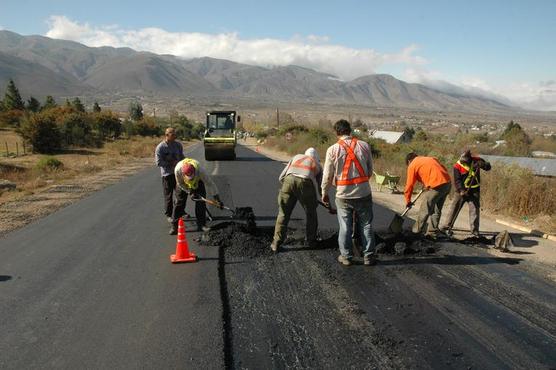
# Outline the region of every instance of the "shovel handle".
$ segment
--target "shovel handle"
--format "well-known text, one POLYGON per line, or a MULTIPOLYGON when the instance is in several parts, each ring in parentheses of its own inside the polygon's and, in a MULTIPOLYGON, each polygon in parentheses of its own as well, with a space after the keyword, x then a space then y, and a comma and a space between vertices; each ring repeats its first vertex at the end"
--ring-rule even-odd
MULTIPOLYGON (((418 200, 421 195, 425 190, 424 188, 420 190, 420 191, 415 198, 412 203, 414 203, 418 200)), ((401 213, 401 217, 404 217, 407 213, 412 207, 412 205, 407 207, 406 208, 402 214, 401 213)))
POLYGON ((210 200, 205 198, 201 196, 192 196, 191 198, 192 200, 197 202, 202 201, 208 204, 216 207, 219 208, 225 209, 229 211, 234 211, 232 209, 223 205, 221 205, 215 201, 210 200))

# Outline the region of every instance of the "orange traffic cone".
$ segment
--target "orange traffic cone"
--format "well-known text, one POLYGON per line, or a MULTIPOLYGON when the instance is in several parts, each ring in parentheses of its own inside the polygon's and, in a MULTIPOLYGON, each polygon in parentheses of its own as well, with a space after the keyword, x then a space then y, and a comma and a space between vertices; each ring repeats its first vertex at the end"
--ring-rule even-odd
POLYGON ((189 251, 188 243, 186 237, 185 227, 182 218, 180 218, 178 224, 178 229, 176 250, 176 254, 172 254, 170 257, 171 263, 190 262, 197 262, 197 256, 189 251))

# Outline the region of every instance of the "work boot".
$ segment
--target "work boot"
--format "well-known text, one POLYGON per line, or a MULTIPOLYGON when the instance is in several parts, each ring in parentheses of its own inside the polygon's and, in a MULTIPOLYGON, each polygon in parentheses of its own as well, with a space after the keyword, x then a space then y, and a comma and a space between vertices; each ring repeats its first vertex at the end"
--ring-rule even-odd
POLYGON ((306 245, 310 248, 315 249, 319 247, 319 241, 317 240, 309 240, 311 241, 306 241, 306 245))
POLYGON ((364 257, 364 264, 365 266, 369 266, 376 265, 377 261, 375 256, 373 255, 367 255, 365 256, 364 257))
POLYGON ((167 216, 167 219, 168 223, 173 223, 173 217, 169 216, 167 216))
POLYGON ((345 266, 350 266, 352 264, 351 259, 348 258, 342 255, 339 255, 337 259, 339 263, 345 266))
POLYGON ((177 222, 173 222, 171 227, 169 231, 169 235, 177 235, 178 229, 178 224, 177 222))
POLYGON ((275 241, 273 241, 270 246, 271 250, 275 253, 277 253, 279 251, 280 247, 279 248, 279 243, 275 241))

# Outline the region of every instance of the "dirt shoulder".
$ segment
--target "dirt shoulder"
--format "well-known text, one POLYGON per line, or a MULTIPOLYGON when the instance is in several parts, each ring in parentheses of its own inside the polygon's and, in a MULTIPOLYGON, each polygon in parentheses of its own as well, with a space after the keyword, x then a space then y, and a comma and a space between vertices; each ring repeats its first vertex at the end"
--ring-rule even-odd
MULTIPOLYGON (((57 210, 73 203, 91 194, 153 165, 153 156, 155 145, 162 139, 152 138, 136 144, 142 146, 141 151, 136 151, 139 157, 131 156, 127 151, 131 148, 122 149, 123 156, 119 158, 114 152, 101 150, 85 154, 73 154, 60 156, 66 168, 64 174, 38 174, 34 184, 25 184, 24 190, 4 192, 0 198, 0 237, 12 231, 20 228, 57 210)), ((17 166, 21 168, 31 168, 36 159, 31 156, 6 159, 2 160, 3 165, 17 166)), ((196 144, 192 143, 183 143, 184 148, 196 144)))
MULTIPOLYGON (((511 235, 515 246, 511 248, 510 254, 515 254, 524 259, 532 262, 539 263, 551 268, 556 268, 556 242, 530 233, 513 226, 515 221, 503 217, 482 212, 481 215, 481 230, 487 237, 492 236, 502 231, 507 230, 511 235)), ((395 212, 400 213, 404 211, 404 203, 403 194, 393 194, 387 189, 378 190, 373 179, 373 200, 377 203, 395 212)), ((286 153, 280 152, 264 145, 258 145, 255 139, 248 139, 247 142, 240 142, 245 145, 275 160, 288 162, 291 156, 286 153)), ((469 228, 466 207, 464 207, 454 226, 456 239, 463 239, 470 235, 468 232, 469 228)), ((419 204, 407 213, 407 217, 415 220, 419 204)), ((509 254, 493 249, 489 249, 490 253, 496 256, 506 256, 509 254)), ((446 209, 452 200, 448 199, 445 206, 444 215, 446 215, 446 209)), ((551 273, 550 278, 556 281, 556 273, 551 273)))

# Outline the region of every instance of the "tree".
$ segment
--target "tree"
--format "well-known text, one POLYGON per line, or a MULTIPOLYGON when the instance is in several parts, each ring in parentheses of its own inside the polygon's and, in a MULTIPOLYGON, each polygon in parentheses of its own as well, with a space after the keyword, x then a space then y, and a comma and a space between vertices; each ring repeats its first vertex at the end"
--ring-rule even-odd
POLYGON ((412 140, 415 134, 415 129, 411 127, 406 126, 403 131, 408 140, 412 140))
POLYGON ((102 140, 106 137, 118 138, 122 132, 122 126, 118 116, 108 110, 107 112, 100 112, 95 114, 93 120, 93 127, 98 131, 99 135, 102 140))
POLYGON ((77 97, 72 101, 71 106, 78 112, 85 112, 85 108, 84 106, 78 97, 77 97))
POLYGON ((41 113, 32 114, 24 118, 19 131, 24 139, 33 146, 33 151, 40 153, 53 153, 61 149, 62 139, 53 115, 46 114, 43 112, 41 113))
POLYGON ((425 131, 421 128, 419 127, 416 132, 414 136, 415 140, 420 141, 424 141, 428 140, 428 136, 425 131))
POLYGON ((143 108, 140 102, 136 101, 134 101, 130 103, 129 108, 129 112, 131 120, 135 121, 139 121, 143 119, 143 108))
POLYGON ((24 110, 25 108, 24 103, 18 90, 14 82, 10 79, 5 95, 4 102, 4 110, 24 110))
POLYGON ((510 121, 505 130, 501 138, 506 141, 505 150, 503 154, 509 156, 528 156, 530 152, 531 139, 519 124, 510 121))
POLYGON ((28 101, 27 104, 27 110, 33 112, 37 112, 41 109, 40 102, 35 98, 31 96, 28 101))
POLYGON ((57 107, 58 106, 56 102, 53 97, 49 95, 49 96, 46 97, 45 102, 43 105, 42 110, 46 110, 57 107))
POLYGON ((98 103, 98 102, 95 101, 93 107, 93 112, 97 113, 101 112, 101 108, 98 103))

